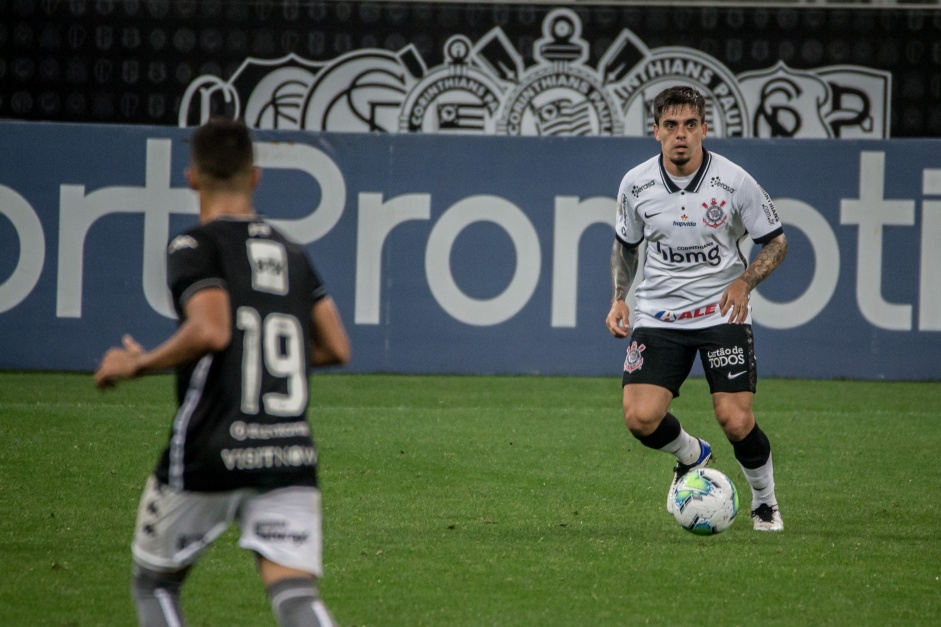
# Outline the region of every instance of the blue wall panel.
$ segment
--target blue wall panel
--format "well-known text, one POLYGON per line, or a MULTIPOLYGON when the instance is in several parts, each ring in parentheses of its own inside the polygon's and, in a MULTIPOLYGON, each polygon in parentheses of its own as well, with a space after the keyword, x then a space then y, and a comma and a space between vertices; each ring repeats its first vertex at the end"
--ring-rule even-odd
MULTIPOLYGON (((625 170, 658 151, 657 143, 647 138, 519 138, 258 131, 259 161, 266 167, 256 206, 306 245, 338 303, 354 343, 353 372, 567 374, 619 376, 625 345, 609 337, 603 325, 610 294, 608 265, 616 189, 625 170)), ((774 198, 792 244, 789 257, 753 299, 760 373, 764 376, 941 379, 941 182, 941 152, 934 140, 849 141, 724 139, 705 144, 747 168, 774 198)), ((146 345, 156 344, 175 328, 165 299, 163 249, 169 236, 195 222, 196 202, 182 175, 187 162, 188 129, 0 122, 0 306, 0 368, 91 370, 104 350, 128 331, 146 345)))

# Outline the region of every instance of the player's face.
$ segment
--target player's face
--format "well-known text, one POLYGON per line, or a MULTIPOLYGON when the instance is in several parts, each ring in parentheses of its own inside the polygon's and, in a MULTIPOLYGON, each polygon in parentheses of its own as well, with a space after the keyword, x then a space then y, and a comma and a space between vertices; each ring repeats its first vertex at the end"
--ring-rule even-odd
POLYGON ((696 108, 689 106, 666 108, 662 113, 658 124, 654 124, 654 133, 655 137, 662 147, 662 152, 666 161, 673 164, 679 173, 685 174, 690 169, 698 168, 702 157, 702 143, 707 131, 707 125, 701 118, 696 108))

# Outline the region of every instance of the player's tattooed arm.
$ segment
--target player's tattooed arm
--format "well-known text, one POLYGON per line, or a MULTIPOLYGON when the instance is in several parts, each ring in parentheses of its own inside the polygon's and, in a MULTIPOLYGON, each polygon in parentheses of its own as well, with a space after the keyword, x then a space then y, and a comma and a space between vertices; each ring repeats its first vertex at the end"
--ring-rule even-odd
POLYGON ((750 292, 776 268, 785 258, 787 249, 785 237, 783 233, 766 243, 756 257, 743 274, 732 282, 723 294, 720 300, 720 313, 723 317, 728 316, 728 321, 733 324, 743 324, 747 318, 749 310, 748 304, 750 292))
POLYGON ((606 326, 613 337, 622 339, 629 336, 630 332, 629 316, 630 312, 626 302, 626 296, 638 270, 639 258, 638 247, 625 246, 621 241, 615 238, 611 253, 610 262, 613 294, 611 306, 605 320, 606 326))
POLYGON ((762 281, 769 276, 772 272, 784 259, 787 253, 787 245, 785 235, 781 234, 764 245, 754 260, 745 271, 741 278, 748 286, 751 291, 762 281))
POLYGON ((638 247, 627 247, 619 240, 615 238, 611 253, 610 261, 612 284, 612 302, 624 301, 638 270, 639 258, 639 252, 638 247))

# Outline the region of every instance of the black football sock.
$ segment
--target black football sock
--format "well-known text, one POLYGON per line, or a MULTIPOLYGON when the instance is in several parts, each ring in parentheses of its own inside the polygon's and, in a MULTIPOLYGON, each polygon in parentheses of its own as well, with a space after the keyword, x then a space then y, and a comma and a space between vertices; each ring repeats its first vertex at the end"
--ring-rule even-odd
POLYGON ((752 431, 744 438, 737 442, 731 442, 735 455, 752 490, 752 510, 763 504, 767 504, 773 507, 777 505, 774 480, 772 459, 770 442, 765 434, 756 423, 752 431))

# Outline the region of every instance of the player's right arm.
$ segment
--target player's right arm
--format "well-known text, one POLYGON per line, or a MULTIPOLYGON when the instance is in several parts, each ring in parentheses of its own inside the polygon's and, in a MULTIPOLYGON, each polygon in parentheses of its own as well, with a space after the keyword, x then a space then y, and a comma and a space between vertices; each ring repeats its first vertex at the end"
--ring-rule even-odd
POLYGON ((174 334, 152 351, 147 351, 128 334, 122 338, 123 347, 108 349, 95 373, 95 385, 102 389, 114 387, 118 381, 133 378, 145 373, 164 370, 195 361, 209 353, 221 351, 227 347, 231 338, 231 329, 228 291, 217 287, 201 289, 191 296, 184 306, 185 318, 174 334))
POLYGON ((611 307, 606 318, 606 325, 610 333, 617 338, 625 338, 630 334, 629 317, 630 312, 626 302, 627 294, 638 270, 639 258, 639 251, 637 246, 628 246, 619 239, 615 238, 610 257, 612 288, 612 300, 611 307))

